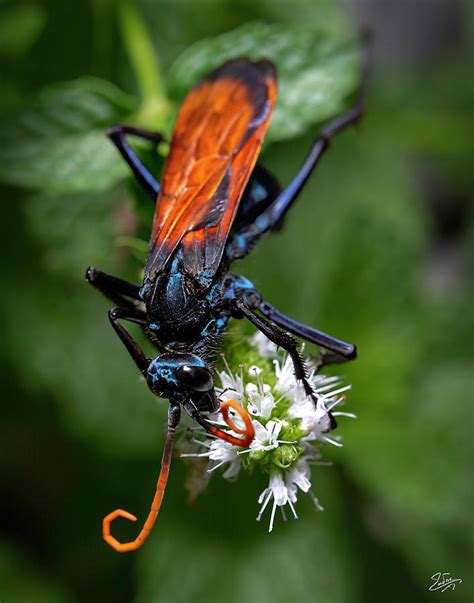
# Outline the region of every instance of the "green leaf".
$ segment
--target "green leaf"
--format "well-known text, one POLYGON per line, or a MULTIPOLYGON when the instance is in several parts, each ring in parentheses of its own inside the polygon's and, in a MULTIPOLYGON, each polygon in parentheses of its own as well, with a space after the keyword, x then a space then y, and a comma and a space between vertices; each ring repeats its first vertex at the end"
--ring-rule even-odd
POLYGON ((0 179, 7 183, 30 189, 37 189, 47 192, 63 193, 105 190, 128 175, 126 167, 116 151, 105 136, 105 128, 124 120, 136 107, 134 100, 106 81, 93 78, 82 78, 46 88, 27 106, 16 113, 5 118, 0 123, 0 179))
POLYGON ((192 86, 211 69, 233 57, 244 56, 255 60, 266 58, 274 62, 278 70, 279 95, 269 134, 269 139, 280 140, 301 134, 312 124, 325 120, 345 109, 347 96, 355 90, 359 80, 360 51, 357 37, 350 31, 332 31, 322 26, 317 29, 290 28, 281 25, 254 22, 242 26, 232 31, 211 39, 206 39, 193 45, 180 56, 172 67, 169 76, 170 95, 181 99, 192 86))
POLYGON ((99 266, 108 265, 116 252, 114 238, 118 228, 118 220, 120 215, 119 194, 111 192, 90 194, 80 193, 59 196, 53 195, 35 195, 25 200, 23 207, 27 226, 30 235, 40 246, 40 261, 45 268, 65 276, 76 278, 83 274, 87 265, 93 264, 99 266))
POLYGON ((30 49, 38 37, 42 30, 46 21, 46 16, 43 8, 38 4, 17 4, 19 5, 3 7, 0 14, 0 55, 10 58, 15 57, 23 54, 30 49))

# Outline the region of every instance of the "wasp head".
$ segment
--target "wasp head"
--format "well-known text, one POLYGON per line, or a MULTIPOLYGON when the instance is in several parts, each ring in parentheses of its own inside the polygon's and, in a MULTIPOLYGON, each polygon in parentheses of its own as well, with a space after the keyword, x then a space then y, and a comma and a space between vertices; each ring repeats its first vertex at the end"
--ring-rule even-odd
POLYGON ((211 373, 206 364, 199 356, 188 353, 165 353, 153 360, 149 365, 146 376, 148 385, 153 392, 160 397, 173 398, 180 400, 191 400, 198 410, 213 412, 218 411, 219 405, 214 388, 214 383, 211 373))

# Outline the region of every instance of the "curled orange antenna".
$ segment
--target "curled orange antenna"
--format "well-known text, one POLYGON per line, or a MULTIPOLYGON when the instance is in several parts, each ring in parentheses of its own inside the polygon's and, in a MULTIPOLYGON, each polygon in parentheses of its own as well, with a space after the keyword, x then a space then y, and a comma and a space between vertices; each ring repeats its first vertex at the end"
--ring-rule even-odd
POLYGON ((103 537, 106 543, 110 545, 116 551, 122 553, 137 550, 142 546, 147 539, 158 515, 163 500, 170 469, 174 436, 175 432, 175 427, 169 426, 167 434, 165 446, 162 457, 161 468, 157 483, 155 495, 147 518, 142 529, 136 539, 132 541, 124 543, 120 543, 115 537, 111 535, 111 522, 118 517, 122 517, 131 521, 137 521, 137 518, 132 514, 122 509, 117 509, 106 516, 103 520, 103 537))
POLYGON ((250 417, 248 413, 241 404, 234 400, 229 400, 222 403, 220 409, 226 424, 235 432, 246 436, 242 438, 234 436, 212 425, 210 427, 210 432, 217 437, 234 445, 245 448, 249 446, 255 436, 255 431, 250 417), (239 415, 242 419, 245 425, 245 429, 239 428, 232 419, 229 414, 229 408, 233 408, 239 415))
MULTIPOLYGON (((122 509, 117 509, 107 515, 103 520, 103 537, 106 543, 118 552, 123 553, 138 550, 146 541, 157 518, 163 500, 170 469, 175 430, 179 420, 179 407, 170 408, 170 413, 174 411, 175 415, 170 414, 167 435, 161 463, 161 468, 157 483, 155 495, 147 518, 140 533, 135 540, 124 543, 119 542, 111 533, 111 525, 114 520, 119 517, 133 521, 137 521, 136 516, 122 509)), ((234 436, 206 422, 206 426, 212 434, 234 445, 241 447, 248 447, 255 436, 254 426, 248 413, 236 400, 229 400, 222 403, 220 407, 225 423, 235 432, 245 437, 234 436), (243 420, 245 428, 238 427, 229 414, 229 408, 234 409, 243 420)))

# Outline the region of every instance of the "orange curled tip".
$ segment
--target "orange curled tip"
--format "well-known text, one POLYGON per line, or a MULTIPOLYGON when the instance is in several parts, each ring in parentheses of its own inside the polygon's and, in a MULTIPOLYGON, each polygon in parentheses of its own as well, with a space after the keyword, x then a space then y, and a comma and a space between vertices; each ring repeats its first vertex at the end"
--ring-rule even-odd
POLYGON ((147 539, 155 522, 160 510, 164 495, 169 474, 172 451, 174 433, 174 429, 168 431, 166 442, 162 457, 161 468, 156 486, 156 490, 148 516, 139 534, 135 540, 124 543, 119 542, 116 538, 111 535, 111 522, 120 517, 134 522, 137 521, 137 517, 130 513, 122 509, 117 509, 106 516, 103 520, 103 538, 106 543, 118 552, 123 553, 138 550, 144 543, 147 539))
POLYGON ((116 510, 108 514, 103 520, 104 534, 107 527, 110 531, 110 524, 115 518, 121 517, 127 519, 131 521, 137 521, 137 517, 130 513, 122 509, 116 509, 116 510))
POLYGON ((118 552, 126 552, 140 548, 144 541, 136 541, 125 543, 120 543, 116 538, 111 535, 111 523, 118 517, 124 518, 134 522, 137 521, 137 517, 130 513, 122 509, 118 509, 108 514, 103 520, 103 540, 118 552))

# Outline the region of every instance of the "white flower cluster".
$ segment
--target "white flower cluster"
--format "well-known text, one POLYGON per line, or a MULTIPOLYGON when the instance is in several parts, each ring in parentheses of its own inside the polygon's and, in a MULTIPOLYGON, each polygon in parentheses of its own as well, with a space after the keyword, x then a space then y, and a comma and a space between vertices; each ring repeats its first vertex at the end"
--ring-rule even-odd
MULTIPOLYGON (((239 401, 252 418, 255 436, 248 448, 240 448, 220 439, 213 439, 207 434, 204 440, 195 440, 206 450, 181 456, 207 457, 209 461, 208 471, 213 472, 221 467, 226 467, 222 477, 229 479, 236 478, 240 471, 258 466, 268 475, 269 483, 259 497, 260 510, 257 516, 258 522, 269 505, 271 509, 269 527, 272 532, 277 507, 281 508, 282 516, 286 519, 284 508, 288 505, 294 517, 298 518, 295 506, 299 490, 310 494, 318 510, 323 510, 311 488, 311 465, 324 464, 320 460, 320 446, 327 443, 341 447, 340 436, 329 435, 331 427, 330 411, 333 416, 341 415, 355 417, 351 414, 333 410, 345 400, 344 394, 351 386, 342 386, 339 378, 320 375, 308 364, 308 378, 314 390, 314 398, 307 396, 301 383, 296 381, 291 358, 280 352, 262 334, 258 333, 251 338, 251 345, 261 359, 261 366, 252 366, 247 369, 245 379, 243 367, 237 372, 233 372, 224 358, 226 369, 220 372, 221 387, 218 393, 221 402, 232 399, 239 401)), ((212 421, 220 427, 227 427, 219 412, 212 421)), ((237 427, 243 426, 241 418, 236 413, 231 417, 237 427)))

